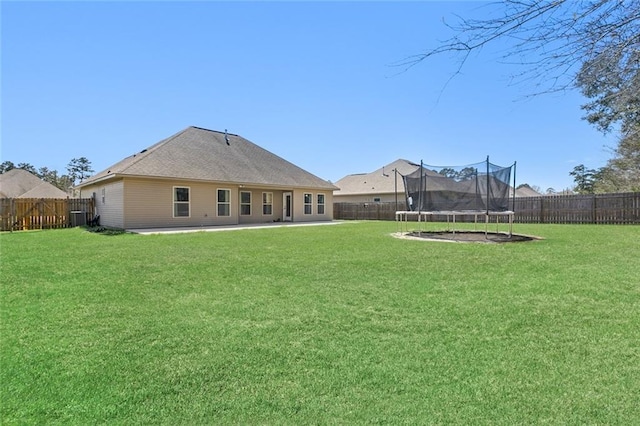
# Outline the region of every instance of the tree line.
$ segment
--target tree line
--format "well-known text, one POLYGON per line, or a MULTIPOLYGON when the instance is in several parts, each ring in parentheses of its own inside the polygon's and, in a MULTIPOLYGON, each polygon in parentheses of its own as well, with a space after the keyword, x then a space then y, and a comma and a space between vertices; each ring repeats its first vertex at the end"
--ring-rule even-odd
POLYGON ((72 187, 78 183, 91 176, 94 171, 89 160, 85 157, 73 158, 68 164, 66 168, 67 174, 60 174, 57 170, 53 170, 46 167, 37 168, 29 163, 18 163, 17 165, 10 161, 5 161, 0 164, 0 175, 14 169, 23 169, 33 174, 41 179, 66 192, 70 192, 72 187))

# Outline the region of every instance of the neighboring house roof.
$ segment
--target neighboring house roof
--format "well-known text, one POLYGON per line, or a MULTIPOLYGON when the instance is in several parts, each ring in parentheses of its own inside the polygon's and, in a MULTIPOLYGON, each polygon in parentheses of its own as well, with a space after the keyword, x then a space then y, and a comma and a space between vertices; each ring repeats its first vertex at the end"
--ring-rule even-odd
POLYGON ((68 194, 51 184, 42 180, 38 177, 23 169, 12 169, 7 172, 0 174, 0 198, 67 198, 68 194))
POLYGON ((533 189, 527 185, 526 184, 516 188, 516 192, 515 196, 518 197, 538 197, 543 195, 533 189))
MULTIPOLYGON (((334 191, 334 196, 367 195, 395 193, 396 185, 394 174, 394 170, 398 170, 397 189, 398 193, 405 193, 404 182, 401 175, 408 175, 420 168, 420 164, 403 159, 399 159, 378 169, 370 173, 363 173, 347 175, 335 183, 339 190, 334 191)), ((445 179, 441 175, 425 166, 424 173, 440 178, 430 182, 432 190, 454 190, 453 185, 457 185, 456 181, 445 179)), ((522 186, 516 190, 516 197, 532 197, 541 195, 528 186, 522 186)))
POLYGON ((273 186, 317 188, 331 190, 336 189, 331 183, 320 178, 245 139, 240 136, 191 126, 180 132, 115 164, 103 171, 83 181, 78 187, 89 185, 102 180, 125 176, 136 176, 224 182, 273 186))
POLYGON ((334 196, 369 194, 376 194, 395 193, 396 189, 395 169, 398 173, 397 180, 397 189, 398 193, 404 193, 404 183, 401 175, 406 175, 416 170, 421 165, 403 159, 399 159, 378 169, 370 173, 351 174, 344 177, 335 183, 339 190, 334 191, 334 196))

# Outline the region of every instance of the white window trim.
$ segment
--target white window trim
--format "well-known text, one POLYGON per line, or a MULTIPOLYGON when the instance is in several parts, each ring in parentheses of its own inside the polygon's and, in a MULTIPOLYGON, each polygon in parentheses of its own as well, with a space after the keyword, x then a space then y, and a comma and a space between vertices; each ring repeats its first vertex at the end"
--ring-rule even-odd
POLYGON ((262 192, 262 215, 265 216, 273 216, 273 198, 274 200, 273 192, 262 192), (267 214, 264 213, 264 207, 268 205, 271 206, 271 213, 267 214), (271 194, 271 202, 269 203, 265 203, 265 194, 271 194))
POLYGON ((303 214, 306 215, 312 215, 313 213, 313 193, 303 193, 303 214), (310 203, 306 203, 306 197, 307 195, 311 196, 309 197, 311 201, 310 203), (311 212, 307 213, 306 208, 307 205, 310 206, 310 211, 311 212))
POLYGON ((252 214, 252 192, 250 191, 240 191, 240 212, 239 212, 241 216, 251 216, 252 214), (243 194, 245 193, 249 194, 249 202, 247 203, 243 203, 242 200, 242 194, 243 194), (248 205, 249 207, 249 214, 243 213, 242 214, 243 206, 245 206, 248 205))
POLYGON ((227 188, 217 188, 216 191, 216 217, 230 217, 231 215, 231 190, 227 188), (229 201, 221 203, 218 199, 218 192, 221 191, 227 191, 229 199, 229 201), (229 214, 227 215, 222 215, 224 216, 219 215, 219 208, 220 204, 227 204, 229 207, 229 214))
POLYGON ((172 212, 173 218, 190 218, 191 208, 190 204, 191 200, 191 191, 190 187, 186 186, 173 186, 172 193, 172 212), (178 188, 183 189, 188 189, 189 199, 187 202, 181 201, 176 201, 176 189, 178 188), (175 207, 176 203, 183 204, 187 204, 188 206, 188 213, 190 213, 186 216, 176 216, 176 211, 175 207))
POLYGON ((316 196, 316 211, 318 215, 322 215, 326 214, 326 194, 324 193, 317 193, 316 196), (323 196, 323 202, 321 205, 318 201, 318 196, 321 195, 323 196), (323 213, 320 213, 319 211, 319 207, 322 206, 323 208, 323 213))

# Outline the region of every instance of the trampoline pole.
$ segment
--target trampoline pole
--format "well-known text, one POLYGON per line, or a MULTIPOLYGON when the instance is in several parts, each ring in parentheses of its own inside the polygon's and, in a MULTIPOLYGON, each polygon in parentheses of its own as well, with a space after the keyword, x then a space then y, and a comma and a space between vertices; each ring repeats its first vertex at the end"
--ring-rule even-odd
POLYGON ((512 211, 515 212, 515 207, 516 187, 516 166, 517 162, 515 161, 514 160, 513 169, 513 192, 512 207, 512 211))
POLYGON ((488 227, 489 215, 487 214, 485 214, 485 238, 488 238, 488 227))
POLYGON ((489 215, 489 191, 490 187, 489 178, 489 156, 487 156, 486 164, 486 168, 487 174, 486 173, 487 187, 487 196, 486 194, 487 204, 486 202, 487 215, 489 215))
POLYGON ((456 214, 454 213, 452 217, 453 222, 452 229, 453 235, 455 235, 456 225, 455 227, 456 223, 456 214))
POLYGON ((394 168, 394 183, 395 201, 395 209, 397 212, 398 208, 398 200, 397 181, 397 168, 394 168))
POLYGON ((420 215, 422 205, 423 187, 423 160, 421 160, 420 171, 420 186, 418 200, 418 215, 420 215))
POLYGON ((512 236, 512 232, 513 218, 514 214, 512 212, 509 216, 509 238, 513 237, 512 236))

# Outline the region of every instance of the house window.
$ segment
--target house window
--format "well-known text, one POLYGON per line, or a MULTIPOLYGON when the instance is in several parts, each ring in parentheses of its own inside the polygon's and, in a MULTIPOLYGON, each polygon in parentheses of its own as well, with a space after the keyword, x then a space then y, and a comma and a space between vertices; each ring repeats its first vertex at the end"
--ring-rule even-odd
POLYGON ((106 189, 107 188, 102 188, 101 193, 101 200, 102 204, 105 204, 105 200, 106 196, 105 197, 106 189))
POLYGON ((217 216, 230 216, 230 190, 226 189, 217 189, 217 216))
POLYGON ((313 198, 311 193, 304 193, 304 215, 308 215, 312 214, 312 200, 313 198))
POLYGON ((273 193, 271 192, 263 192, 262 195, 262 206, 263 204, 262 211, 263 215, 272 215, 273 213, 273 193))
POLYGON ((317 214, 320 215, 324 215, 325 213, 325 194, 317 194, 317 214))
POLYGON ((243 215, 247 216, 251 215, 251 192, 240 191, 240 214, 243 215))
POLYGON ((174 187, 173 190, 173 217, 190 217, 190 187, 174 187))
POLYGON ((381 202, 381 198, 379 197, 374 197, 373 200, 375 202, 381 202))

